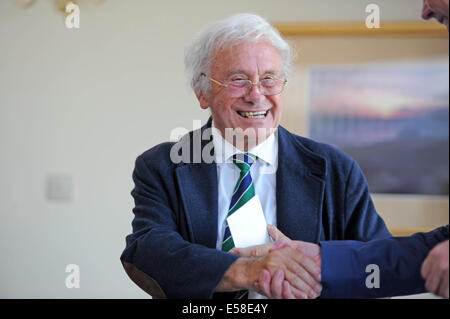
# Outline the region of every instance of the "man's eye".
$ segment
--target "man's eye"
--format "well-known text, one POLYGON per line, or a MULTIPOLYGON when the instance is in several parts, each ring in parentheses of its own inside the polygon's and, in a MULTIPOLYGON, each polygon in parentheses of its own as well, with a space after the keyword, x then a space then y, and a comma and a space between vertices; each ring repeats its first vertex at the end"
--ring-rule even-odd
POLYGON ((232 80, 231 83, 237 85, 242 85, 246 84, 247 81, 243 79, 234 79, 236 80, 232 80))
POLYGON ((230 82, 230 86, 231 85, 235 87, 245 87, 247 85, 247 81, 245 80, 234 80, 230 82))
POLYGON ((275 85, 276 83, 276 81, 272 78, 265 78, 265 79, 261 81, 263 86, 270 87, 275 85))

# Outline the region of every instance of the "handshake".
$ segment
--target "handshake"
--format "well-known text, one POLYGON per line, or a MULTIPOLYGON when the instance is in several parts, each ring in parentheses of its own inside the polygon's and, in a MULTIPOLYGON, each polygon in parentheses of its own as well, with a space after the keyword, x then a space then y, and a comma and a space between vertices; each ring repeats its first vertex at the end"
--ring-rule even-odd
MULTIPOLYGON (((253 290, 270 298, 303 299, 316 298, 322 294, 322 252, 321 246, 311 243, 289 239, 274 226, 268 224, 268 231, 274 242, 245 248, 233 248, 230 252, 242 257, 242 267, 234 273, 242 273, 243 280, 239 281, 244 284, 239 288, 253 290)), ((424 280, 426 290, 444 298, 449 298, 449 240, 447 239, 434 246, 428 253, 419 270, 414 266, 418 263, 414 260, 402 259, 402 263, 412 265, 411 273, 403 276, 396 276, 395 268, 388 273, 385 270, 385 276, 394 280, 399 277, 397 284, 401 287, 406 277, 415 282, 417 275, 421 276, 424 280)), ((411 250, 411 245, 407 237, 403 237, 403 242, 394 241, 390 238, 376 241, 370 247, 370 242, 365 243, 365 250, 372 249, 378 251, 378 255, 374 255, 371 260, 388 260, 391 245, 399 245, 405 250, 411 250)), ((384 297, 384 291, 380 291, 377 297, 384 297)), ((356 290, 352 297, 361 297, 356 290)), ((355 278, 347 277, 341 280, 355 280, 355 278)), ((410 287, 412 292, 417 287, 410 287)), ((325 265, 328 270, 331 265, 325 265)), ((359 266, 362 261, 356 262, 359 266)), ((345 246, 345 241, 340 243, 345 246)), ((421 284, 418 281, 419 289, 421 284)), ((400 290, 404 293, 408 291, 400 290)))
POLYGON ((230 253, 254 260, 250 272, 258 274, 257 280, 253 281, 252 286, 249 288, 269 298, 280 299, 305 299, 316 298, 320 295, 322 290, 321 279, 321 249, 319 245, 311 243, 291 240, 287 237, 274 226, 268 224, 268 230, 269 234, 274 241, 266 244, 241 248, 233 248, 230 253))

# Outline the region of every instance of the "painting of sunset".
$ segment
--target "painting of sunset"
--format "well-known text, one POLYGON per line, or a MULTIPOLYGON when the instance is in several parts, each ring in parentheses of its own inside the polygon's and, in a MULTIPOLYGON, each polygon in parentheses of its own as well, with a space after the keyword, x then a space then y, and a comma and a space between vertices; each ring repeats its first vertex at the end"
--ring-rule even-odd
POLYGON ((309 136, 313 139, 333 145, 342 150, 356 160, 362 169, 368 181, 371 193, 447 195, 449 191, 449 69, 448 60, 437 63, 422 63, 414 65, 394 65, 384 64, 362 65, 313 66, 308 69, 307 98, 307 106, 309 110, 309 136))

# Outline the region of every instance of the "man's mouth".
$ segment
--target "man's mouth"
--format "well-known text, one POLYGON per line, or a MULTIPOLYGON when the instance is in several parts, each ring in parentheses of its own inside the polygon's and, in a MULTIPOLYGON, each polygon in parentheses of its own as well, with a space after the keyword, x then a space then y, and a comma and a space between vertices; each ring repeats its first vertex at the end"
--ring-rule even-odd
POLYGON ((268 110, 264 111, 252 112, 250 112, 237 111, 237 112, 241 117, 252 119, 261 119, 265 118, 268 112, 268 110))

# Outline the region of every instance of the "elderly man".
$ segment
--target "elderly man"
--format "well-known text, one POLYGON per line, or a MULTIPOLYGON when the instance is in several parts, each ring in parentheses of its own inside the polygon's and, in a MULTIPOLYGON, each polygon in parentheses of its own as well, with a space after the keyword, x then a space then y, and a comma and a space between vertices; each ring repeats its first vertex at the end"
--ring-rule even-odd
MULTIPOLYGON (((304 254, 315 260, 317 264, 321 266, 321 276, 323 287, 321 298, 361 298, 382 297, 420 293, 428 291, 445 298, 449 298, 449 226, 447 225, 426 233, 418 233, 408 237, 394 237, 367 242, 349 241, 328 241, 320 242, 320 246, 312 243, 291 240, 274 227, 268 227, 272 237, 282 241, 275 244, 271 244, 249 247, 245 249, 234 249, 233 252, 242 256, 263 256, 271 250, 287 246, 296 248, 299 254, 304 254), (366 271, 368 265, 376 265, 378 274, 382 281, 376 288, 366 284, 366 280, 369 275, 366 271)), ((260 275, 260 280, 253 285, 260 293, 273 298, 293 298, 289 283, 285 280, 283 271, 279 270, 274 277, 269 271, 263 270, 260 275)), ((422 12, 422 19, 429 19, 434 18, 448 28, 449 10, 449 0, 424 0, 422 12)))
MULTIPOLYGON (((314 298, 320 294, 320 268, 314 259, 298 253, 291 247, 280 248, 258 258, 240 256, 228 252, 235 247, 229 220, 237 210, 255 200, 260 203, 266 223, 276 225, 288 238, 316 243, 320 241, 349 239, 365 241, 390 237, 384 222, 375 211, 364 176, 356 162, 340 151, 330 146, 291 134, 279 125, 283 106, 282 92, 286 83, 292 56, 290 47, 273 27, 258 15, 238 14, 213 24, 200 34, 186 52, 185 62, 192 86, 201 108, 210 110, 212 117, 205 126, 182 137, 178 143, 165 143, 155 146, 138 157, 133 175, 135 186, 132 192, 135 201, 133 231, 126 239, 126 248, 120 258, 129 276, 142 288, 155 298, 229 298, 238 297, 259 298, 253 285, 264 271, 275 277, 282 271, 291 294, 298 298, 314 298)), ((251 230, 254 224, 241 225, 251 230)))

